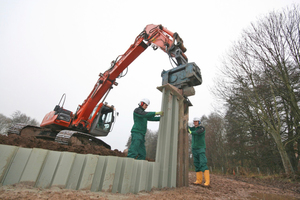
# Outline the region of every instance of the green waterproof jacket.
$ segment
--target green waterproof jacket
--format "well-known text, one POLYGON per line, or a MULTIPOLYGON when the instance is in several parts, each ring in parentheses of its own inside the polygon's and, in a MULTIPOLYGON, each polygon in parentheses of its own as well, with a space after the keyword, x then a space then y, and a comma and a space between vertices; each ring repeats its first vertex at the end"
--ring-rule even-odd
POLYGON ((201 148, 206 148, 205 137, 205 128, 202 126, 195 127, 195 126, 193 127, 189 127, 190 130, 192 135, 192 148, 196 149, 201 148))
POLYGON ((159 121, 160 119, 160 117, 155 117, 155 112, 147 112, 140 106, 134 110, 133 114, 134 124, 131 130, 131 132, 135 132, 140 133, 144 135, 146 134, 147 128, 147 121, 159 121))

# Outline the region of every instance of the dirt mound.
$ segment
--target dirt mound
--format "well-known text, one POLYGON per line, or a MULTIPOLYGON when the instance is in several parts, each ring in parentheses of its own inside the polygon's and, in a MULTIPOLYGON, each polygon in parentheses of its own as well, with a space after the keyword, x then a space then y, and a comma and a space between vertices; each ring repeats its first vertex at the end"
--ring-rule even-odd
POLYGON ((83 154, 88 154, 103 155, 107 156, 108 155, 121 157, 125 157, 126 155, 120 151, 116 149, 114 150, 110 150, 102 146, 97 146, 88 144, 86 145, 74 145, 70 146, 57 143, 57 142, 46 140, 36 138, 32 136, 20 136, 15 134, 11 134, 7 136, 5 135, 0 135, 0 144, 3 144, 17 146, 27 148, 39 148, 57 151, 62 151, 73 152, 83 154))

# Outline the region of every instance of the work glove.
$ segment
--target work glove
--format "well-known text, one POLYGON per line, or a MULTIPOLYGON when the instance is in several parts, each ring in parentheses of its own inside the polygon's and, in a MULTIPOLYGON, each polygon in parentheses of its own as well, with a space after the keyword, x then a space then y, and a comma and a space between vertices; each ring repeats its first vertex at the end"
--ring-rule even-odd
POLYGON ((192 133, 190 129, 188 127, 188 132, 191 134, 192 133))
POLYGON ((205 130, 206 129, 202 126, 200 126, 200 127, 196 132, 199 134, 203 133, 205 130))
POLYGON ((155 112, 155 115, 158 115, 163 116, 164 114, 164 112, 162 111, 158 112, 155 112))

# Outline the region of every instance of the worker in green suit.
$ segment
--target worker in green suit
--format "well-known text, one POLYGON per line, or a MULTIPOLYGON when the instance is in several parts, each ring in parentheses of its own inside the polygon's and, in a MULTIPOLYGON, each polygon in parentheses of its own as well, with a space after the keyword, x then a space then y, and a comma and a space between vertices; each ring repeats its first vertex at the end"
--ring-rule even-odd
POLYGON ((205 136, 205 128, 201 125, 200 118, 196 117, 193 120, 193 122, 194 126, 188 128, 189 132, 192 136, 192 151, 194 162, 197 180, 192 184, 201 185, 203 180, 203 176, 204 174, 205 181, 204 186, 209 188, 210 184, 210 178, 209 171, 207 165, 207 159, 205 153, 206 149, 205 136))
POLYGON ((131 130, 131 143, 129 148, 127 157, 133 158, 139 160, 145 160, 146 156, 145 140, 145 136, 147 129, 147 121, 158 121, 160 120, 160 116, 163 116, 163 112, 162 111, 158 112, 147 112, 145 111, 148 106, 151 102, 147 99, 143 99, 139 102, 139 106, 134 110, 133 114, 134 124, 131 130))

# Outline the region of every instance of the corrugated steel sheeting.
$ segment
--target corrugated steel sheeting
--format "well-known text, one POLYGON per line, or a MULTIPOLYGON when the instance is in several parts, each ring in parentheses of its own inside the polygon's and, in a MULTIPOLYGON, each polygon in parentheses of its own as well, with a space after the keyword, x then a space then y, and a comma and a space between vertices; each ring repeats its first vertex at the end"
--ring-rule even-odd
POLYGON ((159 188, 170 187, 176 187, 176 181, 177 159, 178 133, 179 121, 179 101, 183 101, 183 97, 174 90, 171 85, 168 84, 158 88, 162 93, 162 111, 164 111, 164 115, 165 116, 161 117, 159 128, 157 147, 156 156, 156 162, 158 162, 160 166, 159 171, 159 188))
POLYGON ((158 187, 158 163, 145 161, 140 161, 130 158, 126 158, 111 156, 103 156, 88 154, 87 155, 68 152, 63 152, 53 151, 35 148, 32 149, 6 145, 0 145, 0 181, 1 185, 11 185, 17 183, 25 183, 35 187, 44 188, 49 188, 54 186, 67 189, 80 190, 82 189, 94 191, 101 191, 125 193, 136 193, 143 190, 149 191, 154 187, 158 187))
POLYGON ((153 188, 176 187, 177 146, 178 135, 179 99, 178 95, 171 91, 169 87, 159 87, 162 93, 162 109, 165 114, 161 119, 159 127, 159 134, 157 146, 156 162, 141 161, 129 158, 110 156, 103 156, 88 154, 87 155, 68 152, 53 151, 36 148, 32 149, 6 145, 0 145, 0 185, 10 185, 22 182, 40 188, 49 188, 54 186, 68 189, 79 190, 104 191, 116 193, 137 193, 141 191, 149 191, 153 188))

